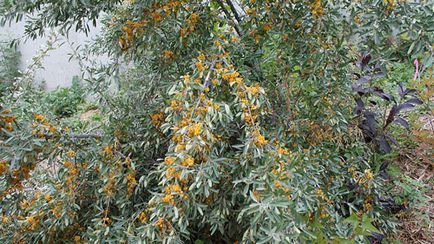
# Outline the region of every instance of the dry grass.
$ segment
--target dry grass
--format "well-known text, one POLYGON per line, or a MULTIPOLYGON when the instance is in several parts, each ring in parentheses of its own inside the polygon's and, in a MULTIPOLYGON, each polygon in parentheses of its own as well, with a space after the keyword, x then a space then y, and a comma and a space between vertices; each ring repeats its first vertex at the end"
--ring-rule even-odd
POLYGON ((397 163, 401 170, 410 178, 425 185, 430 189, 424 195, 426 202, 418 206, 410 206, 410 210, 400 217, 401 224, 396 237, 399 240, 403 243, 418 243, 429 244, 434 243, 434 182, 433 177, 434 173, 433 152, 434 130, 433 126, 434 122, 434 116, 432 115, 421 117, 422 126, 418 130, 413 131, 415 136, 414 139, 419 144, 416 148, 404 154, 397 163))

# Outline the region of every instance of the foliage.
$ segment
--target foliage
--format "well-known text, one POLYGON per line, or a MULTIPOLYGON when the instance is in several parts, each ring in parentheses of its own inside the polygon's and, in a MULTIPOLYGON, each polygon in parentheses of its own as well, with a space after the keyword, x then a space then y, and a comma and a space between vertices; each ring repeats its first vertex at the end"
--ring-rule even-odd
MULTIPOLYGON (((0 240, 16 242, 157 242, 174 243, 199 241, 256 243, 283 242, 360 242, 384 238, 396 227, 394 211, 387 207, 392 197, 387 180, 382 176, 381 166, 385 159, 393 160, 393 149, 380 151, 365 142, 366 128, 359 128, 360 117, 353 116, 352 84, 355 76, 363 84, 367 74, 360 73, 356 63, 367 65, 365 52, 370 52, 379 69, 385 69, 388 60, 421 58, 423 70, 429 70, 432 62, 432 2, 421 3, 390 1, 219 1, 171 1, 63 1, 25 1, 19 6, 11 4, 3 6, 4 21, 19 17, 26 13, 37 13, 27 27, 28 35, 35 36, 47 26, 84 28, 83 21, 96 19, 101 11, 106 13, 103 32, 96 42, 76 54, 84 64, 88 62, 85 79, 97 100, 102 119, 97 131, 77 131, 59 125, 55 118, 26 108, 16 116, 13 103, 1 103, 0 156, 1 160, 0 209, 2 219, 0 240), (106 65, 97 65, 92 55, 107 54, 113 63, 106 65), (405 51, 389 43, 392 37, 402 47, 409 47, 405 51)), ((391 100, 386 92, 377 88, 356 86, 354 90, 391 100)), ((397 108, 406 102, 386 108, 396 121, 397 108)), ((21 101, 28 99, 28 93, 14 94, 21 101)), ((401 86, 401 93, 412 91, 401 86)), ((359 105, 360 109, 379 109, 359 105)), ((374 119, 365 118, 369 125, 374 119)))
POLYGON ((0 96, 7 92, 6 91, 20 74, 19 70, 20 54, 16 48, 17 47, 11 47, 9 41, 2 41, 0 44, 0 96))
POLYGON ((56 117, 66 117, 70 116, 78 111, 79 106, 84 103, 85 95, 85 91, 81 86, 79 82, 78 77, 74 77, 72 81, 71 87, 63 88, 59 88, 51 92, 47 93, 44 99, 47 104, 49 104, 49 110, 53 112, 56 117))
POLYGON ((9 21, 22 21, 26 14, 34 15, 34 18, 31 18, 25 28, 27 32, 31 37, 35 38, 39 35, 44 34, 44 29, 47 27, 54 27, 61 26, 67 30, 71 29, 73 26, 77 30, 82 30, 87 32, 89 29, 88 21, 92 21, 96 26, 96 20, 100 12, 109 11, 113 9, 115 5, 120 3, 120 0, 101 0, 71 1, 67 0, 57 1, 35 1, 27 0, 22 1, 6 0, 0 2, 0 13, 2 16, 2 25, 9 21))
POLYGON ((423 103, 413 94, 417 92, 415 89, 407 89, 403 83, 400 83, 398 87, 398 94, 400 99, 398 100, 392 95, 386 92, 382 89, 376 86, 372 86, 365 87, 365 83, 372 84, 371 80, 385 75, 378 67, 369 67, 370 56, 368 55, 363 57, 360 64, 362 73, 365 69, 366 71, 373 74, 362 76, 358 74, 359 78, 352 88, 352 90, 360 96, 355 99, 357 104, 354 110, 355 113, 363 118, 358 127, 363 131, 366 142, 374 144, 379 152, 390 153, 392 149, 390 144, 394 143, 397 144, 396 141, 387 131, 392 122, 400 125, 407 129, 410 127, 409 122, 400 116, 400 114, 403 110, 407 110, 412 108, 423 103), (386 102, 393 102, 394 104, 389 110, 386 106, 385 110, 381 111, 381 100, 380 101, 373 99, 373 95, 379 98, 386 102), (413 95, 413 97, 407 100, 407 97, 413 95), (385 111, 389 111, 386 117, 385 115, 385 111))

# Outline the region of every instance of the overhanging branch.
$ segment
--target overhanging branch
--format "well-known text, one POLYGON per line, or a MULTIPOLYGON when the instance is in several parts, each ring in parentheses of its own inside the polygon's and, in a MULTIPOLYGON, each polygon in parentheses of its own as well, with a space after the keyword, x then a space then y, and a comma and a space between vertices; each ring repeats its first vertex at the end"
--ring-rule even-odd
MULTIPOLYGON (((221 0, 216 0, 220 7, 227 17, 228 18, 233 22, 233 26, 235 30, 239 36, 242 36, 242 33, 238 25, 238 24, 233 21, 230 13, 228 12, 223 3, 221 0)), ((234 14, 237 21, 239 22, 238 20, 239 17, 235 10, 235 12, 234 14), (238 18, 236 17, 238 16, 238 18)), ((232 7, 234 7, 233 5, 229 5, 231 9, 232 13, 233 12, 232 7)), ((229 0, 230 4, 233 4, 230 2, 229 0)), ((227 0, 226 2, 228 2, 227 0)))
POLYGON ((231 1, 230 0, 226 0, 226 2, 229 6, 231 10, 234 15, 234 16, 238 23, 239 25, 241 22, 241 18, 240 18, 238 13, 235 7, 231 1))

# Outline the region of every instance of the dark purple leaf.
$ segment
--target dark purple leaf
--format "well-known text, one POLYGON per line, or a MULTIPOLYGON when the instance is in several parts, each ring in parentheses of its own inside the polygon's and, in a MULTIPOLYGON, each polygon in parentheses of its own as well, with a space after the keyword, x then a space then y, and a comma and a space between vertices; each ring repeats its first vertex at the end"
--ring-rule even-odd
POLYGON ((375 115, 373 112, 367 111, 363 113, 363 115, 365 119, 361 121, 361 122, 358 127, 361 129, 364 135, 365 142, 368 143, 372 142, 375 139, 376 135, 376 126, 375 115))
POLYGON ((375 94, 383 99, 388 100, 386 101, 390 101, 394 100, 393 96, 387 93, 381 92, 376 92, 375 94))
POLYGON ((383 239, 384 239, 385 236, 379 233, 373 232, 372 232, 370 236, 367 236, 368 241, 369 239, 370 244, 381 244, 383 239))
POLYGON ((381 71, 381 67, 379 63, 377 63, 376 65, 375 63, 374 70, 375 71, 381 71))
POLYGON ((380 171, 386 170, 389 165, 389 162, 387 161, 383 161, 380 167, 380 171))
POLYGON ((396 123, 402 126, 407 129, 409 129, 409 123, 407 121, 400 117, 397 117, 394 121, 394 123, 396 123))
POLYGON ((357 82, 359 84, 363 84, 371 80, 372 78, 371 76, 367 75, 365 76, 364 76, 358 79, 357 82))
POLYGON ((404 94, 404 96, 409 94, 411 93, 415 93, 418 92, 414 89, 407 89, 404 94))
POLYGON ((373 91, 378 92, 383 92, 383 89, 382 89, 378 87, 373 87, 373 91))
POLYGON ((359 114, 357 115, 361 114, 362 110, 363 109, 365 105, 361 99, 362 98, 356 98, 355 100, 357 105, 356 106, 354 109, 354 114, 359 114))
POLYGON ((394 100, 393 96, 389 94, 384 92, 383 90, 377 87, 374 87, 374 94, 385 100, 389 101, 394 100))
POLYGON ((359 123, 359 128, 361 129, 365 137, 365 141, 366 143, 370 143, 375 137, 375 135, 370 129, 366 122, 366 120, 364 121, 360 124, 359 123))
POLYGON ((378 143, 380 150, 381 151, 385 153, 389 153, 391 152, 391 148, 389 143, 384 136, 382 136, 378 139, 378 143))
POLYGON ((407 89, 403 83, 400 83, 400 84, 398 88, 398 92, 401 97, 405 97, 407 95, 411 93, 415 93, 417 91, 414 89, 407 89))
POLYGON ((398 87, 397 89, 400 96, 402 97, 406 89, 405 85, 401 82, 398 87))
POLYGON ((395 117, 399 111, 398 108, 398 106, 394 105, 390 111, 385 123, 384 128, 386 128, 390 123, 394 121, 395 117))
POLYGON ((361 88, 363 87, 353 85, 352 87, 352 91, 355 92, 356 92, 361 96, 362 96, 370 92, 371 92, 372 89, 370 88, 361 88))
POLYGON ((366 124, 371 132, 375 135, 376 133, 376 123, 375 116, 376 114, 372 112, 368 111, 364 113, 364 117, 365 117, 366 124))
POLYGON ((379 78, 381 78, 385 76, 386 74, 383 72, 380 72, 376 73, 373 77, 374 79, 379 78))
POLYGON ((388 180, 392 179, 391 178, 387 171, 380 171, 380 175, 383 179, 388 180))
POLYGON ((390 134, 386 134, 386 138, 395 145, 398 146, 399 146, 399 144, 395 138, 393 138, 390 134))
POLYGON ((388 174, 387 169, 390 163, 388 162, 390 161, 383 161, 380 166, 379 172, 381 177, 387 180, 390 179, 390 175, 388 174))
POLYGON ((424 103, 419 99, 415 98, 412 99, 410 99, 406 101, 406 103, 410 103, 415 105, 419 105, 424 103))
POLYGON ((422 104, 422 101, 418 99, 414 98, 415 99, 410 99, 404 103, 398 106, 398 110, 397 114, 398 113, 403 110, 408 109, 410 109, 414 107, 419 104, 422 104))
POLYGON ((409 109, 415 107, 415 105, 411 103, 405 103, 398 106, 398 112, 399 112, 405 109, 409 109))
POLYGON ((397 89, 398 90, 398 94, 402 97, 406 96, 405 95, 406 90, 407 90, 405 85, 402 83, 400 83, 397 89))

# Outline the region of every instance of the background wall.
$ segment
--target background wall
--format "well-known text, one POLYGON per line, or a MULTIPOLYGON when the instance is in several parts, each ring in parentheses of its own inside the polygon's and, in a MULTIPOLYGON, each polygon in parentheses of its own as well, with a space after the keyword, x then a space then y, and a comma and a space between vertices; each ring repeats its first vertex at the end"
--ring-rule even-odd
MULTIPOLYGON (((69 60, 73 49, 69 43, 61 36, 60 42, 56 46, 61 43, 63 43, 60 47, 55 50, 50 51, 48 56, 44 59, 43 63, 44 69, 36 71, 35 78, 35 82, 45 82, 45 88, 48 90, 52 90, 58 87, 62 87, 69 86, 74 76, 80 75, 80 67, 77 60, 69 60)), ((18 23, 13 23, 9 26, 0 27, 0 40, 9 40, 17 38, 22 41, 21 42, 18 47, 21 54, 20 70, 25 70, 32 61, 32 57, 36 55, 39 49, 47 43, 48 38, 46 37, 39 38, 35 40, 24 40, 23 36, 25 23, 23 22, 18 23)), ((100 28, 97 26, 96 28, 92 27, 89 36, 87 36, 83 33, 79 33, 71 31, 69 34, 69 42, 75 46, 88 42, 100 32, 100 28)))

